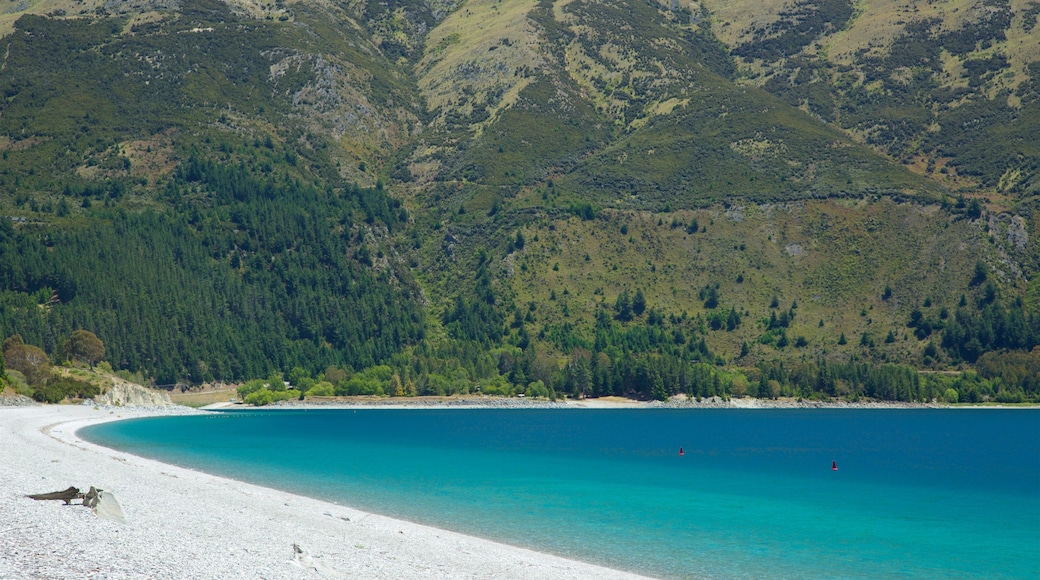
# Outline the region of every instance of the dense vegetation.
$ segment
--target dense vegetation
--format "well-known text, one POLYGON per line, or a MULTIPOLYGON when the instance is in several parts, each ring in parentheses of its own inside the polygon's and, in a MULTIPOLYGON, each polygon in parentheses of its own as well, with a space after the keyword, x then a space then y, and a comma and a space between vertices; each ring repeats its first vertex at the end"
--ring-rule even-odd
POLYGON ((373 231, 393 228, 403 217, 386 196, 375 190, 321 190, 295 181, 255 180, 238 168, 201 163, 192 158, 164 191, 179 212, 95 210, 90 224, 54 231, 47 228, 14 228, 9 220, 0 221, 0 275, 5 299, 0 307, 0 328, 17 329, 27 341, 54 352, 56 338, 85 327, 103 336, 108 346, 107 358, 119 367, 148 374, 164 385, 187 379, 194 381, 235 380, 267 375, 271 370, 303 364, 316 369, 332 364, 366 367, 423 338, 423 321, 409 278, 385 257, 373 231), (181 199, 189 188, 203 189, 206 204, 181 199))

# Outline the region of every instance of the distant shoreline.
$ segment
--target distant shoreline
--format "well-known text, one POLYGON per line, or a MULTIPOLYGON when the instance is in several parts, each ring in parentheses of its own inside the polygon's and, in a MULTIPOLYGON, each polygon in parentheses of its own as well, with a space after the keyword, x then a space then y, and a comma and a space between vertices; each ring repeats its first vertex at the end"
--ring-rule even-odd
POLYGON ((553 401, 517 398, 478 396, 448 397, 327 397, 282 401, 264 406, 253 406, 240 403, 221 402, 201 407, 206 410, 265 409, 282 410, 329 409, 700 409, 1040 409, 1040 405, 957 404, 886 401, 816 401, 792 398, 768 399, 711 397, 698 400, 678 396, 666 401, 641 401, 619 397, 609 397, 553 401))

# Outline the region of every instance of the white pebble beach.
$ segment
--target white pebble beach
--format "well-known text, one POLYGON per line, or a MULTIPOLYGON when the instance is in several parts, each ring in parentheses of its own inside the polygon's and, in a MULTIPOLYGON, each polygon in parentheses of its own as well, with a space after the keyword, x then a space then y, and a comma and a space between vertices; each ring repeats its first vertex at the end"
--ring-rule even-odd
POLYGON ((351 508, 157 462, 79 440, 75 430, 98 422, 165 413, 161 411, 55 405, 24 407, 0 407, 0 579, 57 578, 362 578, 366 579, 495 578, 594 578, 601 580, 639 576, 474 537, 368 513, 351 508), (91 485, 114 494, 126 515, 126 524, 99 518, 88 507, 56 501, 34 501, 25 495, 64 490, 71 485, 86 491, 91 485))

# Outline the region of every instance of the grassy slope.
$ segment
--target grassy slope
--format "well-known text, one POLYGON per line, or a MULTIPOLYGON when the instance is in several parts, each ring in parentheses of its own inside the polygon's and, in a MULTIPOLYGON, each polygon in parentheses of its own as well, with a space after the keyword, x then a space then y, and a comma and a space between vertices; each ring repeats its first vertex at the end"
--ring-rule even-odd
POLYGON ((904 161, 911 169, 966 193, 985 194, 1001 209, 1023 200, 1030 212, 1038 191, 1040 148, 1036 135, 1024 133, 1021 128, 1035 126, 1040 118, 1035 85, 1040 55, 1040 37, 1035 26, 1040 4, 1027 0, 958 0, 950 2, 908 3, 894 0, 795 2, 768 0, 762 2, 705 0, 720 38, 741 55, 742 71, 750 81, 782 96, 786 101, 842 126, 858 139, 904 161), (814 22, 811 32, 795 40, 793 10, 803 19, 823 18, 825 5, 850 18, 832 23, 814 22), (776 44, 786 33, 788 42, 776 44))
POLYGON ((765 92, 737 85, 726 77, 733 72, 728 57, 706 28, 686 24, 687 13, 673 13, 654 4, 596 1, 543 2, 535 6, 519 1, 487 5, 479 3, 455 13, 432 31, 426 54, 419 66, 419 86, 437 118, 410 159, 412 179, 462 181, 493 187, 490 195, 523 195, 551 178, 576 199, 608 206, 648 209, 699 207, 734 196, 760 200, 808 198, 882 191, 936 197, 938 188, 765 92))
MULTIPOLYGON (((855 15, 848 25, 822 34, 815 46, 807 47, 810 52, 825 54, 830 61, 842 64, 855 64, 863 53, 876 55, 888 53, 901 38, 909 22, 933 18, 942 20, 944 29, 957 30, 972 26, 985 10, 984 4, 977 0, 961 0, 925 3, 909 3, 898 0, 871 0, 854 2, 855 15)), ((755 39, 757 29, 780 20, 780 13, 793 4, 785 0, 704 0, 703 4, 719 24, 716 29, 721 40, 732 47, 755 39)), ((1013 75, 1003 78, 1000 82, 1006 86, 1016 87, 1027 76, 1026 64, 1040 60, 1040 36, 1024 29, 1021 25, 1032 0, 1013 0, 1008 3, 1015 16, 1004 40, 996 43, 988 50, 1007 54, 1012 64, 1013 75)), ((946 83, 955 84, 958 74, 945 77, 946 83)), ((948 62, 948 66, 958 66, 960 63, 948 62)))
POLYGON ((591 222, 563 216, 530 219, 521 227, 527 246, 500 261, 500 275, 513 290, 519 305, 537 304, 532 335, 568 322, 590 341, 591 322, 598 306, 612 307, 620 291, 644 291, 649 305, 667 315, 710 316, 698 292, 706 285, 719 284, 719 312, 734 307, 746 316, 739 330, 709 332, 708 345, 731 360, 738 357, 742 342, 756 343, 765 333, 763 320, 797 302, 797 316, 788 331, 789 337, 804 336, 809 346, 782 350, 757 343, 742 364, 764 357, 797 358, 859 352, 885 360, 917 362, 924 343, 915 339, 905 327, 910 312, 931 297, 931 315, 944 306, 952 311, 961 293, 972 294, 969 284, 976 259, 992 252, 982 232, 984 224, 952 219, 938 208, 885 201, 814 201, 789 204, 737 205, 668 213, 604 211, 591 222), (875 349, 861 349, 857 343, 864 331, 875 339, 875 349), (691 234, 684 227, 696 219, 701 230, 691 234), (851 344, 841 348, 835 343, 842 332, 851 344), (896 334, 896 343, 882 343, 889 330, 896 334), (892 297, 882 300, 885 285, 892 287, 892 297), (780 301, 779 310, 769 307, 774 296, 780 301))
MULTIPOLYGON (((462 174, 442 170, 439 183, 413 189, 421 226, 412 256, 438 311, 458 289, 467 287, 478 252, 491 253, 500 294, 522 311, 535 304, 530 335, 549 330, 539 348, 548 348, 553 329, 570 323, 588 341, 596 308, 613 304, 620 291, 643 289, 650 304, 671 315, 709 316, 697 292, 707 284, 719 284, 722 309, 736 308, 748 314, 737 332, 710 331, 709 346, 733 360, 745 340, 754 345, 745 365, 759 358, 865 355, 880 360, 919 363, 923 346, 905 326, 910 312, 931 297, 930 317, 976 291, 969 286, 972 268, 979 259, 1001 272, 1000 283, 1012 295, 1022 292, 1033 268, 1016 269, 1039 253, 1036 239, 1019 248, 1008 242, 1008 217, 972 222, 935 204, 945 194, 943 186, 915 174, 764 91, 731 82, 700 28, 686 24, 688 13, 672 13, 659 5, 572 1, 541 4, 529 13, 546 47, 542 70, 558 72, 552 80, 528 85, 513 106, 484 123, 459 158, 468 162, 462 174), (800 308, 788 335, 806 337, 807 347, 782 349, 759 343, 774 295, 785 309, 795 300, 800 308), (565 211, 570 204, 590 202, 602 210, 594 221, 583 221, 565 211), (507 246, 519 230, 527 242, 525 249, 507 255, 507 246), (683 228, 695 218, 709 233, 687 234, 683 228), (875 341, 873 349, 858 346, 864 331, 875 341), (886 284, 893 288, 892 298, 881 300, 886 284), (839 347, 836 340, 843 332, 850 344, 839 347), (892 191, 901 202, 876 195, 892 191), (883 342, 890 330, 897 340, 883 342), (537 92, 553 85, 556 93, 537 92)), ((463 35, 456 46, 473 44, 463 35)))

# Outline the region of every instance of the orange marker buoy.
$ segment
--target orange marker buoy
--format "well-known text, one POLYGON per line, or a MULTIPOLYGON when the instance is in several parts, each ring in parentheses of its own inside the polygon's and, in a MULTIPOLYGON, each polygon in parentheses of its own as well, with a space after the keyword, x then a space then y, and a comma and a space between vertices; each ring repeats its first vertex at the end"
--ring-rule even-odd
POLYGON ((838 469, 837 464, 836 466, 836 461, 832 461, 832 471, 837 471, 838 469))
POLYGON ((679 454, 679 456, 684 456, 684 451, 682 447, 680 447, 679 454))

